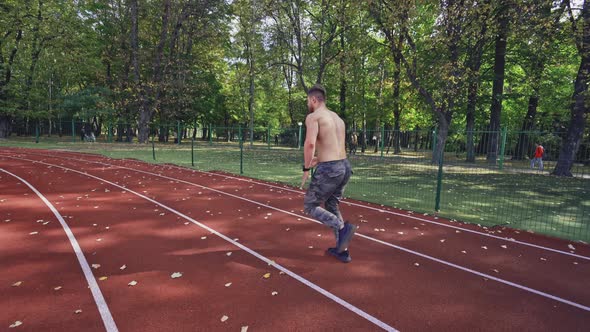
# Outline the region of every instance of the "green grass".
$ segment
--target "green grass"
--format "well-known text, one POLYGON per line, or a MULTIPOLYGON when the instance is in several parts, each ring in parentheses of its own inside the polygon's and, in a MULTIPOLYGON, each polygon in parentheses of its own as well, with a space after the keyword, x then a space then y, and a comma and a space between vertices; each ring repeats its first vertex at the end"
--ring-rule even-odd
MULTIPOLYGON (((549 176, 526 170, 507 169, 503 171, 480 164, 475 165, 445 164, 442 184, 440 217, 487 226, 502 225, 568 239, 590 242, 590 178, 566 178, 549 176)), ((434 213, 438 167, 427 162, 427 154, 414 153, 405 157, 391 157, 379 158, 380 154, 368 154, 351 158, 354 174, 346 190, 347 197, 423 213, 434 213)), ((115 144, 70 142, 51 142, 43 141, 37 144, 28 140, 11 140, 0 141, 0 146, 15 146, 32 148, 61 149, 100 154, 114 158, 133 158, 148 162, 177 164, 186 167, 191 167, 191 141, 180 144, 156 144, 156 161, 153 160, 151 144, 145 145, 119 143, 115 144)), ((302 150, 272 147, 269 151, 263 143, 251 149, 246 146, 243 153, 244 176, 298 186, 301 178, 302 150)), ((240 151, 237 143, 216 143, 211 146, 206 142, 199 142, 195 147, 195 168, 202 170, 219 170, 236 174, 240 174, 240 151)))

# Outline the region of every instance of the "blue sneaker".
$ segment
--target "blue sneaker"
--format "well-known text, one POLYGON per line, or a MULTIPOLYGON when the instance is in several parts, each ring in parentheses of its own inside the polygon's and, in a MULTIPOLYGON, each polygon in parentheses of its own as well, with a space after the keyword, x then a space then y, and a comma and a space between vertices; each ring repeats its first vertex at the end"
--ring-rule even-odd
POLYGON ((344 252, 347 249, 348 245, 352 238, 357 228, 356 226, 347 222, 346 222, 341 230, 338 231, 338 237, 337 252, 340 253, 344 252))
POLYGON ((345 252, 338 253, 336 248, 327 248, 329 249, 325 252, 328 254, 335 257, 337 259, 344 263, 349 263, 351 260, 351 258, 348 250, 343 251, 345 252))

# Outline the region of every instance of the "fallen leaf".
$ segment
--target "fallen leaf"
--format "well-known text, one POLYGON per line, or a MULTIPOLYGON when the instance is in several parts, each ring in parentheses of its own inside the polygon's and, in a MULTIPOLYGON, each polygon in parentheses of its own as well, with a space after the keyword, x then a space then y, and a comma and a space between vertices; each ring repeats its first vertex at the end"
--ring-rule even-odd
POLYGON ((274 291, 270 294, 273 296, 279 295, 278 294, 278 292, 276 291, 274 291))
POLYGON ((202 236, 201 239, 204 240, 208 238, 206 236, 202 236))
POLYGON ((82 310, 80 309, 77 310, 73 313, 78 314, 82 313, 82 310))
POLYGON ((279 274, 282 275, 287 274, 283 271, 280 271, 279 274))
POLYGON ((229 318, 229 317, 225 315, 221 318, 221 322, 224 322, 228 320, 229 318))
POLYGON ((21 281, 17 281, 19 282, 14 282, 16 283, 12 284, 12 287, 16 287, 20 286, 23 282, 21 281))
POLYGON ((226 254, 228 257, 232 255, 232 252, 227 252, 226 254))
POLYGON ((36 231, 28 233, 31 235, 36 235, 39 233, 36 231))
POLYGON ((106 280, 109 278, 106 276, 102 276, 104 277, 100 277, 99 280, 102 281, 106 280))
POLYGON ((101 265, 99 264, 92 264, 92 268, 96 269, 100 268, 101 265))
POLYGON ((263 278, 267 279, 270 278, 271 274, 272 273, 267 273, 263 275, 263 278))
POLYGON ((227 284, 226 282, 225 287, 229 287, 233 284, 230 282, 228 283, 227 284))
POLYGON ((62 286, 59 286, 54 288, 55 291, 59 291, 61 288, 62 290, 62 286))
POLYGON ((414 263, 414 265, 418 267, 419 266, 421 265, 418 263, 414 263))
POLYGON ((180 272, 174 272, 171 276, 171 278, 178 278, 182 276, 182 273, 180 272))
POLYGON ((247 332, 248 330, 248 326, 243 326, 242 325, 241 330, 240 332, 247 332))
POLYGON ((485 250, 489 249, 485 246, 480 247, 485 250))
POLYGON ((308 246, 309 249, 313 249, 315 247, 311 246, 308 246))
POLYGON ((129 283, 128 282, 128 286, 133 286, 137 285, 137 281, 134 280, 129 283))
POLYGON ((102 238, 100 238, 96 239, 97 242, 101 242, 102 240, 102 238))
POLYGON ((568 244, 568 248, 572 250, 576 250, 574 246, 572 244, 568 244))
POLYGON ((19 326, 23 324, 21 321, 16 321, 16 322, 9 326, 9 328, 14 328, 19 326))
POLYGON ((443 243, 447 240, 445 239, 441 239, 440 242, 443 243))
POLYGON ((541 256, 540 260, 545 261, 547 261, 547 259, 542 257, 541 256))
POLYGON ((120 267, 120 270, 122 270, 126 269, 126 265, 124 265, 120 267))
POLYGON ((500 246, 504 249, 507 249, 507 246, 506 245, 502 245, 500 246))
POLYGON ((464 250, 460 252, 464 253, 462 254, 464 254, 468 253, 464 250))

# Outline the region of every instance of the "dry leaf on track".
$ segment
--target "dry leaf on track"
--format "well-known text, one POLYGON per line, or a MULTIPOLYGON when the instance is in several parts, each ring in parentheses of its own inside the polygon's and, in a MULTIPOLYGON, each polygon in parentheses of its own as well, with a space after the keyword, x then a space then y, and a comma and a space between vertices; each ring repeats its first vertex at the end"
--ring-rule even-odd
POLYGON ((104 281, 108 279, 108 277, 107 276, 103 276, 99 278, 100 281, 104 281))
POLYGON ((122 265, 120 268, 120 270, 125 270, 126 269, 126 265, 122 265))
POLYGON ((101 265, 99 264, 92 264, 92 266, 91 264, 92 268, 97 269, 101 267, 101 265))
POLYGON ((19 326, 23 324, 21 321, 15 321, 15 323, 13 323, 13 324, 8 327, 10 328, 14 328, 19 326))
POLYGON ((180 272, 174 272, 171 276, 171 278, 178 278, 182 276, 183 274, 180 272))
POLYGON ((278 294, 278 292, 276 291, 274 291, 270 294, 273 296, 279 295, 278 294))
POLYGON ((132 281, 129 283, 128 282, 128 286, 133 286, 137 285, 138 282, 134 280, 132 281))
POLYGON ((53 289, 56 291, 58 291, 62 289, 62 286, 58 286, 53 289))
POLYGON ((270 278, 271 274, 272 273, 267 273, 263 275, 263 278, 268 279, 270 278))
POLYGON ((40 234, 36 231, 32 232, 30 232, 29 235, 35 235, 40 234))
POLYGON ((240 332, 247 332, 248 330, 248 326, 243 326, 242 325, 241 330, 240 332))
POLYGON ((224 322, 228 320, 229 318, 229 317, 225 315, 221 318, 221 322, 224 322))
POLYGON ((23 282, 21 281, 17 281, 19 282, 14 282, 16 283, 12 284, 12 287, 16 287, 20 286, 23 282))
POLYGON ((73 313, 78 314, 82 313, 82 310, 80 309, 77 310, 73 313))
POLYGON ((228 283, 227 284, 226 282, 225 287, 229 287, 233 284, 230 282, 228 283))

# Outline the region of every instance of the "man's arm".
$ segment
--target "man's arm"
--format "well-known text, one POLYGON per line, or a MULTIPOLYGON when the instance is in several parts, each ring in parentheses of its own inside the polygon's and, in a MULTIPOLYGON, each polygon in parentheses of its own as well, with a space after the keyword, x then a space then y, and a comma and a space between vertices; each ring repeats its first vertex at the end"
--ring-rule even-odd
POLYGON ((315 150, 317 138, 319 131, 319 125, 317 120, 311 113, 306 119, 305 123, 306 125, 306 137, 304 145, 304 167, 309 168, 313 166, 312 161, 315 154, 315 150))

